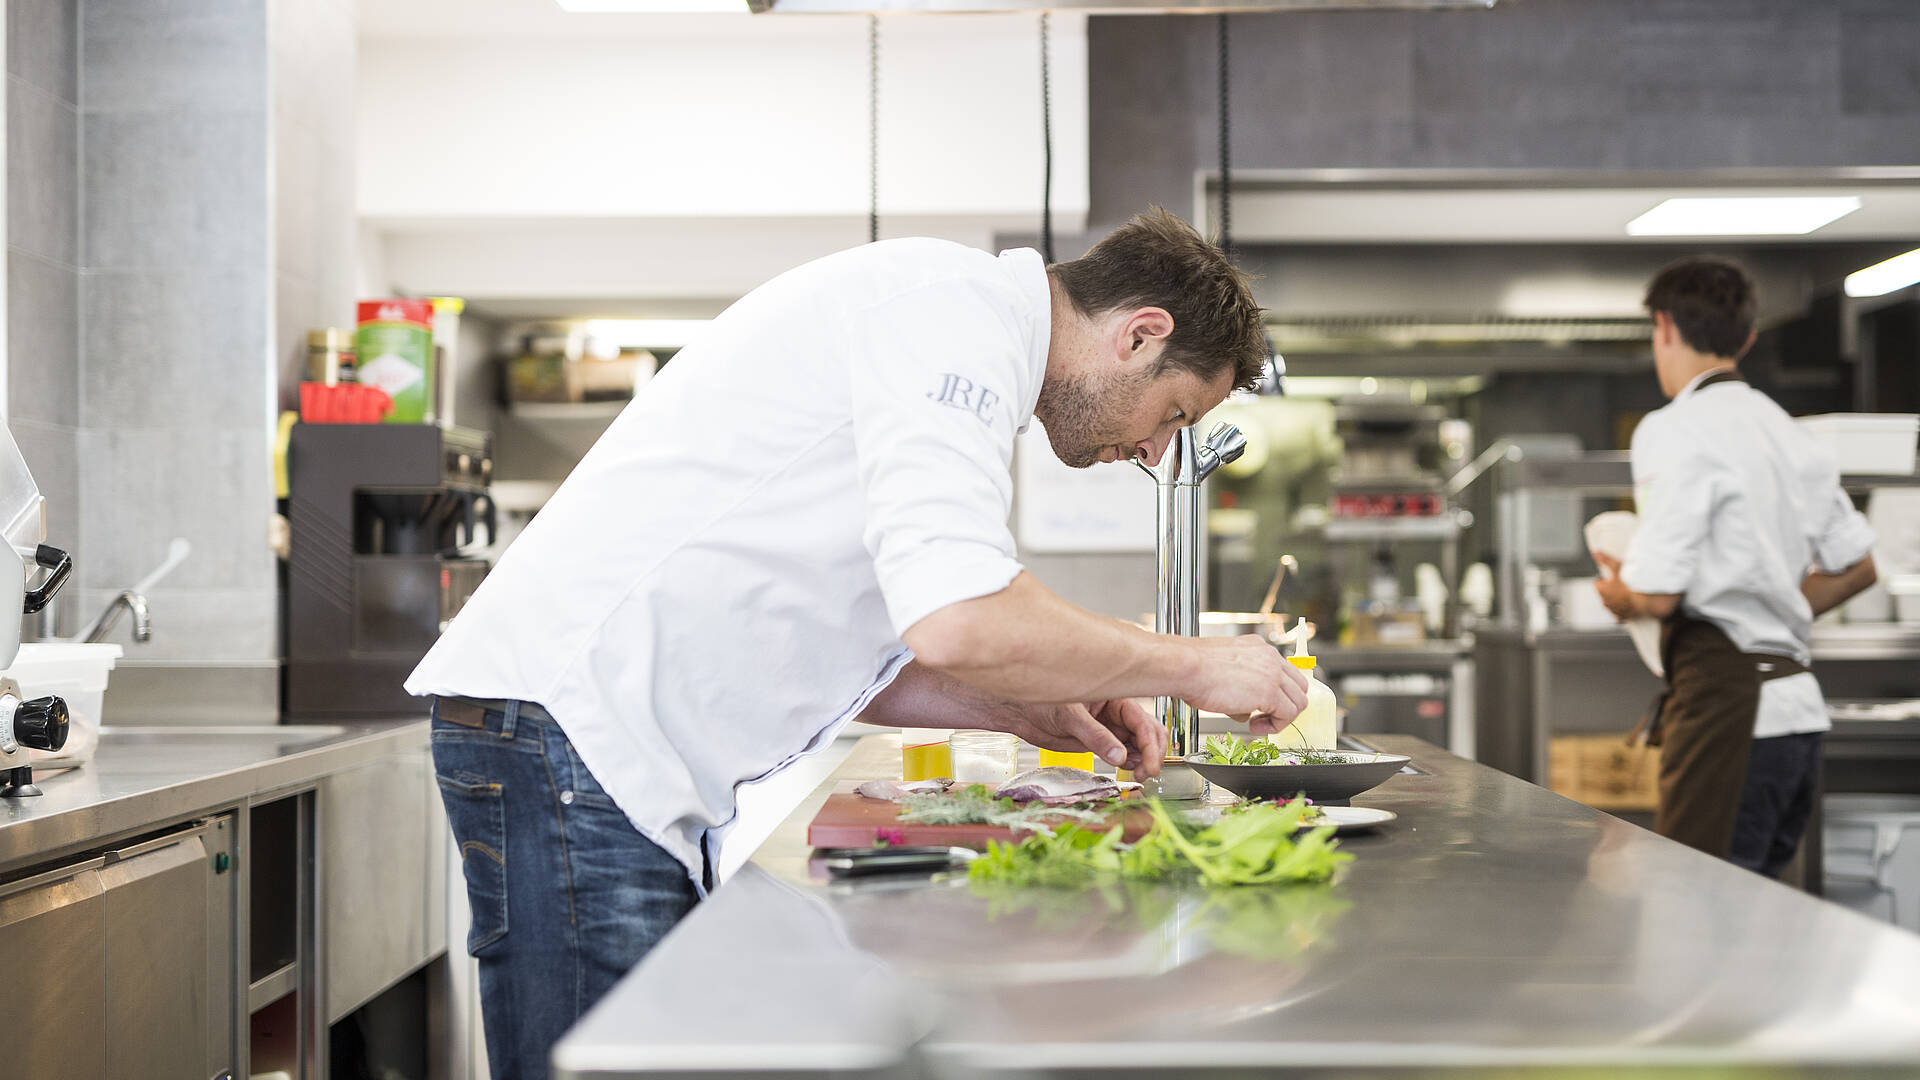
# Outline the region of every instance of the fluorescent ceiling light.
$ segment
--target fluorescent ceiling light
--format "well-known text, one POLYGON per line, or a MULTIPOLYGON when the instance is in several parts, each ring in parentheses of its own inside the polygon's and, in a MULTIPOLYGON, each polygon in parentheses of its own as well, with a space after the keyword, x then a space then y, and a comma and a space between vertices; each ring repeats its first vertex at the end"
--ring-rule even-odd
POLYGON ((654 13, 658 14, 717 13, 749 14, 746 0, 557 0, 558 6, 565 11, 576 13, 654 13))
POLYGON ((710 320, 700 319, 591 319, 586 322, 586 334, 597 341, 621 348, 677 348, 685 345, 698 333, 710 324, 710 320))
POLYGON ((1797 235, 1809 233, 1861 208, 1862 200, 1856 196, 1815 196, 1807 197, 1671 197, 1627 224, 1626 233, 1637 236, 1712 236, 1797 235))
POLYGON ((1848 275, 1844 282, 1845 293, 1851 297, 1869 297, 1882 295, 1920 283, 1920 249, 1916 249, 1848 275))

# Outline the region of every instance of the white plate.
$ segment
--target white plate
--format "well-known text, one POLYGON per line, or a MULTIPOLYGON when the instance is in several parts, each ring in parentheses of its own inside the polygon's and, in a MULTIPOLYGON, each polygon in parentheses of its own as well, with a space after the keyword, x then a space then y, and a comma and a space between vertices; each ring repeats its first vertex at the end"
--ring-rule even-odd
POLYGON ((1323 806, 1319 808, 1336 830, 1336 834, 1360 831, 1375 828, 1397 819, 1397 814, 1387 810, 1369 807, 1341 806, 1323 806))

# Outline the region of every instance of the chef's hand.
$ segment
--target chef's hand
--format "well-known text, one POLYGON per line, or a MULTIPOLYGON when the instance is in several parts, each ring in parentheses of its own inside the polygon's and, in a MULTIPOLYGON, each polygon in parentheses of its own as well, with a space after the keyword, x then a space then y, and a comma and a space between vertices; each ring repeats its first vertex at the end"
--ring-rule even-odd
POLYGON ((1198 683, 1202 690, 1182 698, 1197 709, 1225 714, 1237 722, 1249 724, 1250 736, 1270 735, 1286 728, 1306 706, 1308 676, 1283 658, 1275 647, 1257 634, 1230 638, 1199 638, 1203 668, 1198 683))
POLYGON ((1624 622, 1635 614, 1632 592, 1620 578, 1621 561, 1605 554, 1594 551, 1592 556, 1596 564, 1604 573, 1595 582, 1596 589, 1603 603, 1616 618, 1624 622))
POLYGON ((1158 775, 1166 752, 1166 730, 1136 701, 1129 698, 1083 704, 1037 705, 1023 707, 1012 732, 1035 746, 1066 752, 1090 751, 1110 764, 1150 777, 1158 775))

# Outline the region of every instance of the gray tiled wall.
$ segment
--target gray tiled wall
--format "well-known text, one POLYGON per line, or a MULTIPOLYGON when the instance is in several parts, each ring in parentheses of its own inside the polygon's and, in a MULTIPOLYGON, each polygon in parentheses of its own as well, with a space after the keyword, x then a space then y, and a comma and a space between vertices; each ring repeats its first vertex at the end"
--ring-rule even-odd
POLYGON ((79 306, 77 160, 79 117, 77 105, 76 0, 8 0, 7 7, 7 82, 6 86, 8 391, 11 431, 47 500, 48 540, 84 559, 80 541, 81 517, 78 445, 80 414, 78 320, 79 306))
POLYGON ((155 637, 130 657, 214 662, 264 659, 276 655, 276 573, 264 536, 273 507, 268 459, 273 374, 269 358, 269 89, 266 82, 267 11, 262 0, 202 0, 156 5, 140 0, 79 0, 81 354, 79 450, 83 531, 95 538, 79 567, 77 600, 84 616, 162 561, 171 537, 184 536, 194 544, 193 557, 151 596, 155 637))
MULTIPOLYGON (((1412 167, 1499 167, 1678 170, 1713 167, 1911 165, 1920 142, 1920 8, 1909 0, 1613 0, 1517 0, 1492 12, 1247 14, 1231 17, 1233 160, 1235 168, 1412 167)), ((1094 17, 1088 30, 1092 220, 1100 233, 1151 202, 1190 212, 1195 170, 1217 167, 1215 22, 1210 17, 1094 17)))

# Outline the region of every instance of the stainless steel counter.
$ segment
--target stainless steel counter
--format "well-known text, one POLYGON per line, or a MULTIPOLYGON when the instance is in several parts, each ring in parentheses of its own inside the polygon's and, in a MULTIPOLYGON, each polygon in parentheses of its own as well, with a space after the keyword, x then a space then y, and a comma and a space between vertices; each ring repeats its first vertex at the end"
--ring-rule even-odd
POLYGON ((1373 737, 1380 748, 1412 753, 1425 775, 1401 775, 1356 801, 1401 815, 1386 831, 1346 841, 1356 859, 1331 888, 1221 891, 1155 886, 1074 894, 1033 890, 976 895, 963 881, 832 885, 809 878, 803 828, 836 779, 884 776, 897 769, 897 737, 872 736, 774 832, 749 865, 703 904, 556 1047, 557 1077, 602 1078, 700 1074, 991 1076, 1088 1073, 1210 1077, 1253 1069, 1295 1075, 1353 1069, 1375 1076, 1569 1064, 1620 1070, 1661 1066, 1812 1067, 1814 1075, 1913 1075, 1920 1066, 1920 939, 1760 878, 1503 774, 1398 736, 1373 737))
POLYGON ((95 759, 80 768, 42 775, 37 782, 45 794, 37 798, 0 800, 0 876, 18 865, 89 846, 274 791, 298 786, 391 753, 402 746, 425 746, 427 725, 425 718, 414 717, 337 726, 291 725, 103 728, 95 759))

